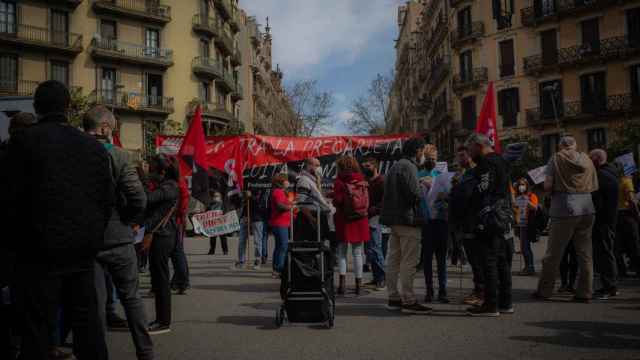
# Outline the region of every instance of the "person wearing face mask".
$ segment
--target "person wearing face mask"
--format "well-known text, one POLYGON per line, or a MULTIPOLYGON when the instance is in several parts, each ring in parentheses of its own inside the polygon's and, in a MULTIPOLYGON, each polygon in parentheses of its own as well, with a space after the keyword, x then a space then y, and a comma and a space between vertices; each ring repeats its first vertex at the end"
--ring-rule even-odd
MULTIPOLYGON (((215 255, 217 244, 217 240, 219 239, 224 256, 228 255, 228 248, 227 235, 221 235, 216 237, 210 237, 210 249, 207 255, 215 255)), ((222 196, 220 192, 216 191, 211 191, 212 198, 212 202, 209 204, 208 211, 214 211, 218 210, 220 211, 224 211, 223 202, 222 196)))
POLYGON ((380 223, 391 227, 392 231, 387 258, 386 282, 388 294, 388 302, 387 309, 391 311, 400 311, 412 314, 429 314, 432 309, 419 304, 413 291, 416 268, 420 255, 420 227, 422 223, 418 217, 417 210, 422 194, 417 174, 419 166, 423 164, 425 160, 424 152, 425 142, 420 138, 412 138, 403 143, 402 159, 395 163, 387 173, 385 177, 385 181, 382 212, 380 218, 380 223), (399 281, 401 283, 402 293, 398 290, 399 281))
POLYGON ((535 274, 534 261, 534 257, 531 245, 536 235, 533 223, 535 212, 538 207, 539 202, 537 196, 529 190, 529 185, 526 179, 522 178, 518 180, 516 188, 517 193, 515 199, 516 234, 520 240, 521 251, 525 262, 524 270, 519 274, 523 276, 530 276, 535 274))
POLYGON ((319 230, 322 238, 328 234, 328 227, 327 216, 333 212, 333 206, 325 197, 322 193, 319 185, 322 179, 322 168, 320 162, 317 158, 310 158, 304 161, 304 167, 300 174, 296 179, 295 190, 296 196, 295 203, 299 205, 300 211, 300 215, 296 217, 294 225, 294 239, 297 241, 317 241, 319 230), (320 230, 318 227, 317 210, 320 209, 321 214, 320 225, 320 230))
POLYGON ((284 174, 277 174, 272 181, 273 189, 272 187, 270 206, 271 207, 269 224, 274 235, 275 239, 275 247, 273 257, 273 277, 278 278, 284 269, 289 237, 289 229, 291 225, 291 218, 290 211, 292 205, 286 193, 286 189, 290 186, 287 176, 284 174))

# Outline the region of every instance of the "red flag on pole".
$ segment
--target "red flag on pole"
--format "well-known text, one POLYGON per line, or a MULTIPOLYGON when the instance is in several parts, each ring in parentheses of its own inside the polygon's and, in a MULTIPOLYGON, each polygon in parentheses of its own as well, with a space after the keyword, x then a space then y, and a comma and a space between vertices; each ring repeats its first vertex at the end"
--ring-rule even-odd
POLYGON ((206 153, 206 141, 202 121, 201 109, 198 105, 195 112, 188 130, 177 156, 180 166, 180 172, 182 177, 191 176, 191 188, 192 196, 207 205, 209 202, 209 188, 208 167, 206 153))
POLYGON ((477 121, 476 129, 475 131, 488 137, 494 146, 494 149, 497 153, 501 153, 501 146, 497 131, 497 118, 495 100, 495 95, 493 82, 490 82, 488 88, 479 117, 477 121))
POLYGON ((121 148, 123 147, 119 136, 119 133, 114 133, 113 136, 113 145, 117 147, 121 148))

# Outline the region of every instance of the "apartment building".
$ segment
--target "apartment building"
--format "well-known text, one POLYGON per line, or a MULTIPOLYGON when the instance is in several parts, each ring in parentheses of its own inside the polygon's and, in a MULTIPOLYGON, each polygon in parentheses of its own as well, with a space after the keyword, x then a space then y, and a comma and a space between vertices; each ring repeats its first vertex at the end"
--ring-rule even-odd
POLYGON ((250 65, 240 50, 241 34, 245 26, 246 15, 239 9, 238 0, 19 0, 0 0, 0 96, 31 95, 39 82, 49 79, 59 80, 89 96, 92 102, 105 105, 114 110, 119 120, 121 140, 125 148, 135 151, 152 150, 154 137, 171 121, 186 125, 197 105, 202 106, 206 133, 213 134, 236 121, 247 122, 241 116, 241 100, 251 97, 251 92, 246 92, 241 74, 244 65, 248 69, 250 65))
POLYGON ((422 109, 426 118, 426 128, 434 141, 447 155, 473 130, 490 81, 494 81, 498 114, 497 125, 502 139, 524 134, 541 140, 543 158, 547 158, 554 152, 561 133, 571 133, 577 138, 580 148, 587 150, 597 147, 606 147, 614 135, 612 130, 617 122, 640 115, 639 97, 640 31, 640 0, 542 0, 526 1, 504 0, 488 2, 476 0, 425 0, 417 46, 429 49, 439 46, 440 50, 427 50, 423 56, 425 63, 412 69, 413 74, 424 83, 422 93, 415 98, 423 104, 422 109), (448 41, 440 41, 444 36, 436 29, 445 27, 444 20, 448 29, 448 41))

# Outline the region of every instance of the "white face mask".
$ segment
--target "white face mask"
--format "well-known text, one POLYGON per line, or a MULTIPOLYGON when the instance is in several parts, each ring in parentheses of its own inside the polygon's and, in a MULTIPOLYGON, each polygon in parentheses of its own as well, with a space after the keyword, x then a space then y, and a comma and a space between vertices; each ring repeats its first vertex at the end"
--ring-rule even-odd
POLYGON ((314 172, 316 176, 316 177, 321 178, 322 178, 323 174, 322 173, 322 169, 321 167, 317 167, 314 171, 314 172))
POLYGON ((418 160, 417 158, 417 162, 419 166, 421 166, 425 164, 426 160, 426 156, 424 155, 422 155, 418 160))
POLYGON ((522 185, 521 184, 518 188, 521 193, 524 193, 526 190, 526 186, 522 185))

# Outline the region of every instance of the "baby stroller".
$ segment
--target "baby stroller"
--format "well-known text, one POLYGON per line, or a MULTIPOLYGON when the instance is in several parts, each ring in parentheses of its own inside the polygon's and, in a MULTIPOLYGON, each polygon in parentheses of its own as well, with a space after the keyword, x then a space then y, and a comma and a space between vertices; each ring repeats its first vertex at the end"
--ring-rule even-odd
MULTIPOLYGON (((321 235, 319 230, 317 241, 309 242, 300 242, 292 241, 293 233, 293 220, 292 222, 290 240, 288 244, 287 256, 285 268, 282 274, 281 287, 280 291, 283 302, 276 312, 276 326, 281 327, 285 322, 294 323, 323 323, 329 328, 334 327, 335 309, 335 301, 333 271, 331 264, 331 249, 321 241, 321 235)), ((319 223, 321 214, 317 207, 317 218, 319 223)), ((292 220, 295 209, 291 209, 292 220)), ((299 208, 299 204, 293 208, 299 208)), ((320 229, 320 223, 317 228, 320 229)))

